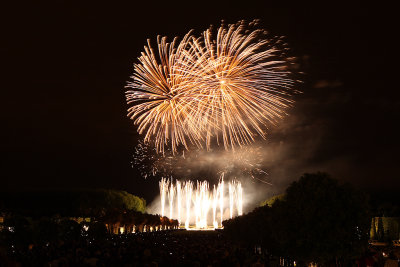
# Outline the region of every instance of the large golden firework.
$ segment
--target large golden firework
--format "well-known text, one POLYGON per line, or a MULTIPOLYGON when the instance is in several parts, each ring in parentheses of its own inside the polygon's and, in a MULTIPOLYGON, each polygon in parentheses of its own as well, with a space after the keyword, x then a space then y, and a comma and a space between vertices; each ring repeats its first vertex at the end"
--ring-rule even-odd
POLYGON ((158 50, 157 54, 152 48, 148 39, 148 46, 143 47, 145 50, 139 58, 140 64, 134 64, 134 70, 133 81, 126 86, 133 89, 126 92, 126 96, 128 104, 133 104, 128 110, 128 115, 138 126, 138 132, 144 135, 145 143, 154 140, 157 151, 164 152, 165 146, 170 141, 174 152, 180 144, 187 146, 187 139, 194 143, 198 144, 201 137, 201 131, 193 124, 187 123, 187 119, 191 109, 190 104, 192 98, 188 95, 191 84, 187 79, 186 73, 191 71, 185 62, 189 60, 190 56, 187 52, 183 52, 188 47, 188 40, 191 36, 189 32, 178 44, 176 37, 172 43, 167 43, 166 37, 161 38, 157 38, 158 50))
POLYGON ((278 38, 268 38, 264 30, 255 28, 257 22, 248 23, 241 21, 231 25, 221 25, 215 36, 211 28, 204 32, 199 39, 188 33, 177 46, 175 40, 170 44, 166 43, 166 38, 158 38, 158 60, 149 43, 139 60, 141 64, 135 64, 134 81, 127 86, 133 89, 127 92, 128 104, 135 104, 129 108, 129 114, 139 126, 138 132, 145 133, 145 141, 154 140, 157 151, 162 152, 169 142, 174 153, 180 144, 187 148, 188 140, 193 144, 209 148, 212 139, 222 142, 227 149, 253 142, 258 135, 265 139, 267 125, 273 124, 285 114, 285 110, 291 103, 290 97, 293 80, 289 77, 288 64, 282 49, 282 40, 278 38))

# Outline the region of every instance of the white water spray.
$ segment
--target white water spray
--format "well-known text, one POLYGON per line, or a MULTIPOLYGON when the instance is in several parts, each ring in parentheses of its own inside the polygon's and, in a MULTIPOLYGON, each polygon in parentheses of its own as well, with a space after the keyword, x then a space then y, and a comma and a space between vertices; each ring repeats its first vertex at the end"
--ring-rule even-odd
POLYGON ((224 219, 224 183, 223 176, 217 185, 213 185, 211 190, 207 181, 196 181, 196 188, 192 181, 188 181, 182 182, 178 180, 174 184, 172 180, 168 180, 164 178, 160 181, 161 211, 162 216, 164 216, 165 202, 166 195, 168 195, 169 203, 169 212, 170 218, 178 219, 180 226, 185 216, 185 228, 189 229, 191 225, 198 229, 215 228, 222 227, 222 220, 232 218, 234 214, 243 215, 243 189, 239 181, 234 181, 228 182, 229 204, 229 217, 224 219), (212 214, 209 221, 209 212, 212 208, 212 214), (181 205, 183 201, 186 205, 181 205), (219 209, 219 214, 216 213, 219 209), (220 223, 218 225, 218 218, 220 223))
POLYGON ((161 202, 161 214, 163 218, 165 214, 165 212, 164 214, 165 208, 165 200, 168 187, 169 182, 170 181, 163 177, 159 183, 160 192, 161 202))

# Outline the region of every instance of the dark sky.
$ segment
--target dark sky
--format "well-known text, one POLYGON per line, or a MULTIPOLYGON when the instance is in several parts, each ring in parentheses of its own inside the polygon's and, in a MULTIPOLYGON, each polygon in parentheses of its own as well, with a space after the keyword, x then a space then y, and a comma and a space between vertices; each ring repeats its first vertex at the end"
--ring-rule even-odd
POLYGON ((276 166, 271 168, 270 177, 274 182, 296 180, 303 171, 327 171, 339 179, 370 189, 400 189, 398 169, 399 161, 399 133, 397 129, 399 110, 398 85, 391 81, 397 67, 390 39, 394 19, 388 11, 390 7, 365 6, 362 0, 347 4, 297 1, 293 5, 286 1, 242 1, 236 4, 217 1, 179 4, 168 0, 160 4, 153 1, 131 1, 127 4, 81 1, 77 5, 67 1, 33 2, 29 4, 21 2, 12 7, 3 9, 1 50, 3 70, 1 105, 1 190, 56 188, 96 187, 121 189, 150 199, 157 194, 158 184, 156 179, 144 180, 131 165, 132 156, 138 137, 134 126, 127 118, 124 88, 147 38, 154 40, 157 35, 182 36, 192 28, 197 34, 212 24, 217 26, 222 19, 231 24, 241 19, 260 19, 262 27, 277 35, 284 35, 305 74, 300 88, 304 93, 296 97, 297 102, 290 115, 270 136, 271 147, 284 146, 277 155, 276 166))

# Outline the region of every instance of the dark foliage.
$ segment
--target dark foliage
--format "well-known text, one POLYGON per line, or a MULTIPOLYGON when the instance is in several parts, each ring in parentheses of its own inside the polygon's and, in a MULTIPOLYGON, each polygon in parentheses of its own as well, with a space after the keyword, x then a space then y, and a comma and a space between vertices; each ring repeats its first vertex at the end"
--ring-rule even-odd
POLYGON ((261 245, 273 254, 305 262, 323 262, 334 261, 338 259, 349 259, 357 257, 367 249, 370 224, 370 217, 368 211, 367 199, 365 195, 348 185, 342 185, 324 173, 304 174, 300 180, 291 184, 287 189, 284 198, 275 200, 271 208, 267 205, 259 208, 244 216, 233 219, 224 222, 225 231, 237 241, 255 245, 261 245))
POLYGON ((400 217, 400 203, 399 192, 394 192, 387 191, 383 192, 376 192, 371 195, 370 199, 371 213, 373 217, 400 217))
POLYGON ((103 215, 106 211, 111 209, 124 210, 132 210, 140 212, 144 212, 146 208, 146 201, 142 198, 135 196, 124 191, 99 189, 91 190, 68 190, 46 191, 35 191, 23 192, 5 193, 0 195, 0 200, 2 211, 33 217, 52 216, 57 214, 61 216, 66 216, 95 217, 103 215))

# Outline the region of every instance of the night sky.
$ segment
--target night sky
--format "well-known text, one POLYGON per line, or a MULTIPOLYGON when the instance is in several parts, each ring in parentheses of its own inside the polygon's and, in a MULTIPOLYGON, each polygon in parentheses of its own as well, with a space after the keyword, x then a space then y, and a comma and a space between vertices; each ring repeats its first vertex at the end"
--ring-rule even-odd
POLYGON ((274 35, 284 35, 303 72, 303 82, 298 88, 304 92, 295 98, 296 105, 287 112, 291 114, 272 130, 266 144, 274 152, 268 168, 269 178, 274 184, 272 191, 278 191, 305 172, 325 171, 342 181, 350 182, 368 190, 400 189, 399 167, 399 132, 397 128, 400 103, 397 83, 391 81, 396 79, 393 43, 388 38, 397 31, 392 31, 394 17, 389 14, 390 7, 365 6, 362 1, 347 4, 297 1, 295 5, 285 1, 244 1, 240 4, 225 4, 219 1, 178 4, 166 0, 162 5, 152 1, 133 1, 123 4, 80 1, 78 5, 65 1, 33 2, 3 9, 1 50, 3 70, 1 105, 1 190, 8 191, 31 189, 87 188, 109 188, 125 190, 151 200, 158 192, 157 178, 143 179, 131 164, 134 148, 139 137, 133 124, 126 116, 125 85, 133 71, 133 66, 149 37, 155 43, 156 35, 182 36, 193 28, 197 35, 211 24, 218 26, 222 19, 229 23, 245 20, 261 19, 260 25, 274 35))

